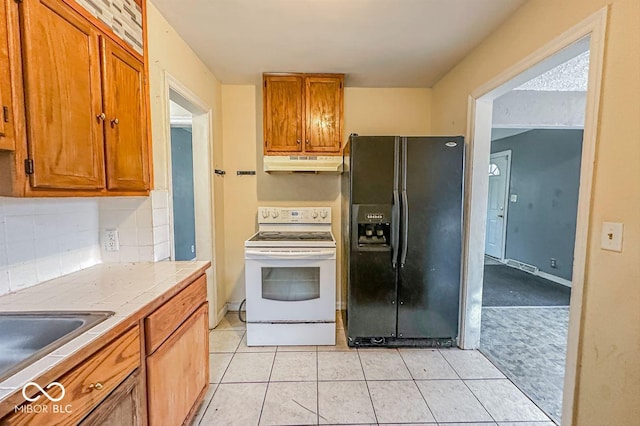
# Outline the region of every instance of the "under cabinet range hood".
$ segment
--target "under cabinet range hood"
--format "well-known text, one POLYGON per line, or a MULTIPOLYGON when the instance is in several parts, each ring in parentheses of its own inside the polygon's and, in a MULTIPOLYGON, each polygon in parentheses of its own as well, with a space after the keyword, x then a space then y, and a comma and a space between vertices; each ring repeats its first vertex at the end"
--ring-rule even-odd
POLYGON ((341 173, 343 169, 343 156, 277 156, 266 155, 264 157, 264 172, 304 172, 311 173, 318 172, 341 173))

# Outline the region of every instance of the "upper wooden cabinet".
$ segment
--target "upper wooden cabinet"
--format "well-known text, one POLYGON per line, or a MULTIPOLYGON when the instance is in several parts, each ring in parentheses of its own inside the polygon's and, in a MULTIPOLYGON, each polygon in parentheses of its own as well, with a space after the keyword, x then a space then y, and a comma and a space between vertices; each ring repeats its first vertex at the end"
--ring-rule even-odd
POLYGON ((13 150, 15 147, 13 123, 12 93, 9 54, 9 39, 7 15, 7 10, 10 6, 10 2, 6 1, 0 5, 0 150, 13 150))
POLYGON ((26 0, 22 6, 22 34, 27 131, 29 160, 32 164, 30 178, 32 188, 81 189, 99 189, 104 187, 103 112, 100 73, 100 36, 93 26, 59 0, 26 0))
POLYGON ((279 155, 309 153, 329 155, 340 153, 342 138, 343 106, 343 86, 344 76, 340 74, 264 74, 263 79, 264 134, 265 138, 264 149, 265 155, 279 155))
MULTIPOLYGON (((147 195, 151 187, 151 177, 147 75, 146 65, 135 40, 126 41, 118 36, 116 27, 111 28, 93 16, 79 3, 72 0, 21 0, 20 2, 4 1, 3 6, 7 6, 8 25, 0 25, 0 65, 3 61, 2 28, 8 28, 9 61, 23 65, 18 73, 12 73, 12 90, 19 92, 17 110, 24 115, 17 120, 15 152, 11 157, 0 151, 0 166, 12 172, 0 173, 0 195, 33 196, 147 195), (12 38, 11 31, 18 33, 12 38)), ((0 102, 4 102, 4 87, 0 80, 0 102)), ((1 78, 6 67, 2 65, 0 72, 1 78)), ((4 15, 0 14, 0 24, 4 15)))
POLYGON ((301 76, 264 76, 264 123, 265 149, 269 152, 300 152, 302 148, 304 115, 303 94, 304 80, 301 76))
POLYGON ((340 150, 342 138, 343 96, 343 77, 328 76, 305 76, 306 122, 305 151, 309 152, 328 153, 336 152, 340 150))
POLYGON ((104 108, 106 116, 105 127, 107 186, 108 190, 135 191, 142 191, 149 190, 149 147, 147 131, 147 114, 145 102, 144 66, 130 54, 111 41, 103 40, 103 80, 104 108))

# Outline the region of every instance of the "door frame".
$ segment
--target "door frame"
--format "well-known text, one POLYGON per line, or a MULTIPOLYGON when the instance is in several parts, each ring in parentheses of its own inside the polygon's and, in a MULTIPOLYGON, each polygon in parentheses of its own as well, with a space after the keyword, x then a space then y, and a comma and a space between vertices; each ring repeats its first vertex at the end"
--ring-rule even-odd
POLYGON ((590 58, 586 110, 581 161, 579 196, 574 254, 573 279, 569 318, 567 353, 563 397, 562 424, 572 426, 575 418, 575 408, 583 331, 582 316, 591 202, 598 129, 598 123, 608 10, 605 6, 481 86, 469 94, 467 117, 468 158, 465 185, 463 261, 459 346, 465 349, 478 348, 480 340, 480 331, 486 216, 487 211, 488 171, 493 100, 514 88, 586 50, 583 45, 588 43, 590 58))
MULTIPOLYGON (((172 75, 165 69, 163 73, 165 124, 164 129, 165 143, 163 149, 166 154, 165 165, 167 169, 167 185, 169 205, 170 249, 170 259, 175 260, 172 173, 170 108, 170 100, 175 101, 192 113, 192 146, 194 157, 193 169, 194 177, 194 202, 196 229, 196 261, 210 261, 215 266, 216 253, 215 238, 215 220, 213 170, 213 108, 172 75)), ((209 306, 209 328, 215 327, 225 313, 217 312, 217 287, 216 276, 212 267, 206 271, 208 300, 209 306)))

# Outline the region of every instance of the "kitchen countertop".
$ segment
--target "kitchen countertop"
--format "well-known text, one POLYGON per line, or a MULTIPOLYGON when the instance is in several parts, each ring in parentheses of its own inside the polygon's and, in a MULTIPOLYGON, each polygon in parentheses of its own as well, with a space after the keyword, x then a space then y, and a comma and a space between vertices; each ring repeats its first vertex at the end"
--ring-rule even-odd
POLYGON ((150 313, 211 266, 210 262, 200 261, 184 262, 133 263, 119 264, 101 264, 12 293, 0 297, 0 312, 40 311, 115 311, 114 315, 78 336, 59 348, 0 383, 0 404, 27 383, 36 379, 88 346, 116 329, 139 320, 150 313))

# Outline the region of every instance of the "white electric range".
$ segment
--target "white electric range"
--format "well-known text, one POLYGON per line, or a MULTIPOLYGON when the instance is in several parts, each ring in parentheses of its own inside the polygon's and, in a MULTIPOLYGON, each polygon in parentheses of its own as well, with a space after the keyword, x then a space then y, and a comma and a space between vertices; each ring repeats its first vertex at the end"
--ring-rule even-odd
POLYGON ((245 242, 245 269, 247 346, 276 345, 335 345, 336 256, 336 243, 331 231, 331 209, 327 207, 284 208, 280 207, 259 207, 258 212, 258 232, 245 242))

